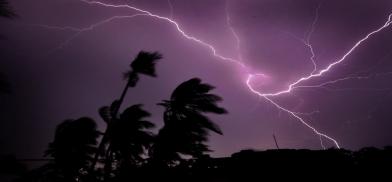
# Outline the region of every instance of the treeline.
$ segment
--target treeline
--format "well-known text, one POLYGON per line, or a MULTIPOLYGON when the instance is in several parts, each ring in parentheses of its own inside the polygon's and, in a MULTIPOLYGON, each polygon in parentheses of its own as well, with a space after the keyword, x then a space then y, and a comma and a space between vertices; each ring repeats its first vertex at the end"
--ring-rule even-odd
MULTIPOLYGON (((391 173, 392 159, 392 147, 390 146, 382 149, 371 147, 364 148, 357 151, 351 151, 343 149, 311 150, 301 149, 297 150, 293 149, 265 150, 267 151, 244 150, 233 154, 229 157, 219 158, 212 158, 207 155, 192 159, 182 159, 177 165, 169 167, 155 166, 145 164, 122 172, 121 178, 117 177, 109 181, 178 181, 205 182, 227 182, 253 181, 288 180, 286 179, 297 180, 347 180, 390 181, 392 177, 391 173)), ((10 157, 5 160, 1 159, 0 168, 3 173, 7 172, 11 174, 24 176, 15 181, 66 181, 61 177, 61 171, 57 171, 53 161, 35 170, 28 172, 23 167, 16 159, 10 157)))
POLYGON ((370 181, 390 181, 392 177, 391 171, 392 167, 392 146, 387 146, 382 149, 371 147, 363 148, 357 151, 352 151, 344 149, 337 149, 333 148, 325 150, 289 149, 269 150, 263 151, 245 150, 232 154, 231 157, 215 159, 194 161, 197 167, 201 173, 208 173, 208 176, 215 176, 221 179, 226 179, 226 181, 254 181, 250 179, 256 179, 265 178, 279 180, 290 178, 291 179, 323 180, 328 179, 333 180, 352 179, 350 180, 359 179, 364 177, 370 181), (217 171, 209 173, 207 169, 213 169, 217 171))

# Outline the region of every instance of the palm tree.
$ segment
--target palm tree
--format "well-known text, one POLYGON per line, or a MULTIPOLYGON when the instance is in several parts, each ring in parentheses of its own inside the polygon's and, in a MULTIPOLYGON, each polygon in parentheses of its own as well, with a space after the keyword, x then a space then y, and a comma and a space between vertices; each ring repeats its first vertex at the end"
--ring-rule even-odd
POLYGON ((140 51, 136 57, 132 62, 130 65, 131 69, 124 74, 124 76, 127 81, 127 83, 121 95, 116 108, 115 109, 115 114, 117 113, 125 97, 129 87, 135 87, 139 79, 139 74, 142 74, 153 77, 156 77, 155 65, 158 60, 162 58, 161 54, 157 52, 151 52, 153 53, 142 51, 140 51))
POLYGON ((97 144, 97 139, 99 135, 95 121, 89 118, 84 117, 76 120, 67 120, 57 126, 54 141, 50 143, 45 155, 50 156, 54 158, 54 163, 50 165, 52 165, 57 171, 61 171, 61 175, 68 181, 75 181, 77 177, 81 177, 79 174, 81 170, 86 170, 89 165, 90 165, 93 155, 96 151, 95 145, 97 144))
POLYGON ((16 15, 13 11, 9 5, 9 2, 6 0, 0 0, 0 16, 3 17, 8 18, 12 18, 16 16, 16 15))
POLYGON ((142 105, 138 104, 129 107, 122 113, 118 119, 109 118, 111 110, 110 107, 104 107, 100 109, 100 114, 105 121, 111 121, 111 129, 107 136, 107 143, 110 145, 106 151, 105 161, 106 173, 111 173, 113 165, 114 164, 118 171, 135 167, 142 165, 143 160, 142 156, 153 141, 153 134, 147 130, 152 128, 156 125, 144 119, 151 114, 142 109, 142 105))
POLYGON ((139 74, 142 74, 153 77, 156 77, 155 65, 158 60, 162 58, 161 54, 157 52, 150 52, 140 51, 136 57, 130 65, 131 69, 124 74, 127 81, 127 83, 124 88, 120 97, 119 100, 115 100, 112 104, 110 108, 110 112, 106 113, 107 117, 105 121, 107 123, 107 127, 103 137, 100 144, 99 143, 98 151, 95 155, 93 162, 90 168, 90 171, 94 169, 99 157, 100 153, 106 154, 105 149, 105 144, 108 144, 108 136, 111 131, 111 125, 112 121, 117 119, 117 115, 120 108, 123 102, 129 87, 135 87, 139 79, 139 74))
POLYGON ((119 119, 113 124, 113 128, 112 133, 110 133, 111 152, 115 154, 115 156, 122 160, 122 165, 137 165, 141 163, 142 157, 141 155, 145 153, 145 151, 149 146, 153 140, 153 134, 146 130, 153 128, 155 125, 149 121, 143 119, 151 114, 141 108, 140 104, 129 107, 121 114, 119 119))
POLYGON ((209 130, 219 134, 223 134, 219 127, 206 116, 203 114, 207 113, 220 114, 225 114, 226 110, 223 108, 218 106, 217 103, 222 100, 219 96, 209 93, 214 87, 208 84, 202 83, 199 78, 193 78, 179 85, 172 94, 170 100, 165 100, 161 103, 157 104, 165 107, 164 118, 164 127, 160 130, 156 140, 152 149, 152 160, 166 166, 174 165, 177 161, 181 159, 180 155, 189 155, 196 158, 202 156, 206 152, 210 151, 205 143, 208 139, 209 130))

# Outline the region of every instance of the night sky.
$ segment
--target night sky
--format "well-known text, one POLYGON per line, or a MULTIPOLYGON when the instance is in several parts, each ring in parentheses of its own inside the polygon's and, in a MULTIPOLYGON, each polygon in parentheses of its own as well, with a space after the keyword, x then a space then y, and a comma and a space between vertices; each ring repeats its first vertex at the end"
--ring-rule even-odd
MULTIPOLYGON (((213 46, 219 55, 242 62, 247 68, 215 56, 208 47, 185 37, 169 21, 148 16, 108 19, 115 16, 130 16, 142 13, 128 8, 111 8, 96 4, 89 4, 80 0, 10 0, 10 4, 19 16, 14 20, 0 19, 0 72, 5 74, 12 85, 12 95, 0 95, 0 154, 11 153, 21 158, 40 157, 53 137, 55 126, 66 119, 88 116, 97 120, 103 130, 103 126, 97 111, 99 107, 109 104, 118 97, 125 83, 123 76, 133 58, 140 50, 159 51, 165 57, 156 65, 158 78, 142 77, 136 88, 131 88, 126 100, 126 105, 141 103, 152 113, 151 121, 157 124, 157 130, 163 125, 162 117, 163 108, 155 104, 164 99, 169 99, 171 92, 180 83, 196 76, 217 87, 213 92, 223 97, 222 104, 230 114, 210 117, 222 128, 224 135, 211 135, 209 143, 214 156, 227 156, 242 149, 266 149, 275 148, 272 134, 276 135, 280 148, 298 148, 321 149, 320 137, 287 112, 278 108, 266 99, 251 92, 246 83, 248 73, 263 73, 251 80, 252 88, 263 93, 273 93, 288 89, 288 85, 311 73, 314 69, 310 45, 315 55, 316 73, 344 56, 357 42, 384 25, 392 11, 392 1, 388 0, 227 0, 132 0, 100 1, 110 4, 125 4, 145 10, 157 15, 173 19, 185 33, 213 46), (232 30, 237 34, 240 41, 239 48, 232 30)), ((381 147, 392 144, 392 42, 392 26, 388 26, 365 40, 340 63, 321 76, 300 83, 291 92, 268 98, 280 106, 294 112, 319 131, 335 139, 341 147, 354 150, 367 146, 381 147)), ((326 147, 335 147, 334 143, 325 137, 321 139, 326 147)))

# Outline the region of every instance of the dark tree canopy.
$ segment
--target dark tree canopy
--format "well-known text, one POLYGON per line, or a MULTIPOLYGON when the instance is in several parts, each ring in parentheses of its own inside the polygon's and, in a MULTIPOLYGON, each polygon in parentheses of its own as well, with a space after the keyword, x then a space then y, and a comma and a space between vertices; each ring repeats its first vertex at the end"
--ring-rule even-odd
POLYGON ((13 10, 10 6, 8 1, 6 0, 0 0, 0 15, 1 17, 10 18, 16 17, 16 15, 13 10))
POLYGON ((76 120, 67 120, 62 123, 57 127, 55 135, 54 141, 50 143, 46 155, 54 158, 54 167, 62 172, 65 177, 69 179, 75 178, 79 173, 80 169, 86 169, 91 162, 91 157, 96 151, 97 138, 99 135, 95 121, 89 118, 84 117, 76 120))
POLYGON ((162 58, 161 54, 157 52, 150 52, 140 51, 130 65, 131 69, 125 73, 125 77, 128 81, 128 86, 133 87, 134 87, 139 79, 138 73, 139 74, 143 74, 149 76, 156 77, 156 75, 155 66, 158 60, 162 58))
POLYGON ((214 87, 208 84, 204 83, 198 78, 193 78, 179 85, 172 93, 170 100, 166 100, 158 104, 165 107, 164 118, 164 127, 159 132, 152 151, 152 156, 154 160, 158 160, 170 165, 174 161, 181 159, 180 155, 189 155, 195 157, 200 157, 206 152, 210 151, 208 147, 205 143, 208 139, 209 130, 222 135, 222 133, 219 127, 205 115, 206 113, 221 114, 225 114, 226 110, 216 104, 222 100, 219 96, 209 93, 214 87))
MULTIPOLYGON (((12 9, 9 5, 9 2, 6 0, 0 0, 0 17, 11 18, 16 17, 16 15, 12 9)), ((0 94, 3 93, 10 93, 10 85, 8 81, 7 81, 5 77, 1 72, 0 75, 0 94)))
POLYGON ((143 159, 141 155, 146 153, 145 152, 153 140, 153 134, 148 130, 154 127, 154 124, 149 121, 145 120, 145 118, 150 116, 150 113, 142 109, 140 104, 131 106, 124 110, 124 112, 120 114, 120 117, 111 121, 111 129, 109 134, 108 132, 108 137, 107 144, 111 144, 109 150, 110 156, 115 156, 115 160, 119 162, 124 165, 138 165, 143 159))

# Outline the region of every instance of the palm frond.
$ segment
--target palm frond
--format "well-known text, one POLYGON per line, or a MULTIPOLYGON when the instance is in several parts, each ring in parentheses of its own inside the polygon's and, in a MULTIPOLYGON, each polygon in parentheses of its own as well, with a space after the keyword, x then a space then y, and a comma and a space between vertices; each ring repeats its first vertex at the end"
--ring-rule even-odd
POLYGON ((57 167, 68 174, 78 174, 79 169, 87 167, 91 159, 92 154, 97 151, 96 147, 98 135, 97 126, 94 120, 85 117, 74 120, 67 120, 57 126, 54 141, 49 144, 49 147, 45 154, 50 156, 54 158, 54 161, 57 167))
POLYGON ((138 104, 129 107, 124 110, 120 115, 119 119, 115 121, 112 125, 112 131, 109 137, 110 138, 111 152, 116 153, 117 156, 121 158, 122 157, 126 159, 131 159, 135 162, 141 159, 141 154, 145 153, 145 148, 151 144, 153 140, 153 134, 145 129, 148 129, 154 127, 154 124, 143 119, 151 115, 150 113, 142 109, 142 104, 138 104))
POLYGON ((176 154, 184 154, 194 156, 194 157, 201 156, 206 152, 210 151, 204 142, 208 141, 209 132, 212 131, 219 134, 222 134, 222 130, 212 121, 203 113, 223 114, 228 112, 222 107, 218 106, 218 103, 223 99, 217 95, 209 93, 214 87, 211 85, 204 83, 198 78, 193 78, 180 84, 172 93, 170 100, 166 100, 157 104, 165 107, 164 119, 165 125, 159 132, 157 136, 157 140, 154 145, 152 153, 153 157, 164 158, 168 161, 175 160, 175 158, 169 158, 179 156, 176 154))
MULTIPOLYGON (((221 102, 222 98, 214 94, 209 94, 208 92, 215 88, 209 84, 201 83, 201 79, 197 78, 193 78, 179 85, 173 92, 171 96, 171 101, 168 101, 172 103, 178 108, 185 108, 195 110, 202 112, 210 112, 218 114, 224 114, 228 112, 223 108, 218 106, 216 102, 221 102)), ((160 104, 163 105, 167 105, 167 101, 166 104, 160 104)))
POLYGON ((162 58, 162 56, 160 53, 156 52, 152 52, 140 51, 134 60, 130 65, 132 69, 135 73, 145 74, 146 75, 155 77, 156 75, 155 69, 155 65, 158 60, 162 58))
POLYGON ((120 115, 121 120, 127 121, 127 120, 131 121, 135 121, 139 122, 139 120, 143 118, 148 117, 151 115, 150 113, 142 109, 142 104, 139 104, 131 106, 124 110, 124 112, 120 115))

